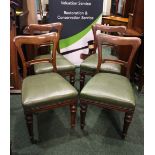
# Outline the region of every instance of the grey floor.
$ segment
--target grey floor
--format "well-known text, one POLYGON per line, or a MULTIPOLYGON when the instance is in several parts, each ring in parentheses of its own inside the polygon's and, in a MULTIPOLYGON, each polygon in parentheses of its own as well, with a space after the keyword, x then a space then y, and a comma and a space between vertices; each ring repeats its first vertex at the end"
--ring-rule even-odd
MULTIPOLYGON (((11 128, 10 130, 10 134, 12 145, 12 154, 15 155, 86 155, 101 155, 143 155, 144 153, 144 96, 142 93, 138 93, 135 89, 136 101, 136 108, 133 120, 130 126, 126 140, 122 140, 120 137, 120 133, 122 129, 123 121, 124 114, 122 113, 100 109, 94 106, 89 106, 86 118, 86 126, 84 131, 81 132, 79 118, 80 120, 79 110, 80 110, 78 105, 77 118, 77 123, 75 129, 71 129, 69 124, 70 118, 69 107, 61 108, 43 113, 34 118, 35 136, 37 139, 39 134, 40 142, 37 144, 31 144, 29 138, 23 111, 21 104, 21 95, 11 95, 10 98, 11 109, 10 110, 10 123, 11 128)), ((76 87, 79 87, 79 80, 76 81, 76 87)))

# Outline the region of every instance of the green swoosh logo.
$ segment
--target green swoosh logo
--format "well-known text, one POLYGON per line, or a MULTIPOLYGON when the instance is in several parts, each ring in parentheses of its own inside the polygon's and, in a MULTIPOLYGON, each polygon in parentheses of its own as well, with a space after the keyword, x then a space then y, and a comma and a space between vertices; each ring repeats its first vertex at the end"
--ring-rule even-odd
POLYGON ((60 49, 65 48, 73 44, 79 40, 84 36, 91 30, 91 26, 94 24, 95 24, 102 14, 100 15, 99 16, 95 21, 82 31, 72 36, 65 39, 61 39, 60 42, 60 49))

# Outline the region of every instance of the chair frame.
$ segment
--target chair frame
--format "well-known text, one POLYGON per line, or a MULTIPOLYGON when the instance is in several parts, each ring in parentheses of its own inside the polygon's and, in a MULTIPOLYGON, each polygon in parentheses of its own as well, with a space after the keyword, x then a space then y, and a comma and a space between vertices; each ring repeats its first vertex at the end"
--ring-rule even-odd
MULTIPOLYGON (((98 64, 96 72, 99 73, 100 67, 101 67, 101 63, 106 62, 111 62, 119 64, 126 67, 126 77, 130 79, 130 75, 131 65, 137 51, 141 43, 141 41, 139 38, 135 37, 126 37, 112 36, 104 34, 100 34, 95 38, 97 39, 98 53, 98 64), (132 50, 129 57, 128 61, 116 60, 106 59, 102 60, 102 44, 103 42, 107 42, 111 44, 118 45, 130 45, 132 46, 132 50)), ((128 128, 132 120, 135 108, 123 108, 125 107, 110 105, 109 107, 108 103, 101 104, 101 102, 91 101, 93 100, 88 99, 84 99, 80 97, 80 111, 81 119, 80 117, 81 125, 81 129, 84 129, 85 124, 85 120, 88 104, 94 105, 104 109, 117 110, 115 111, 125 112, 124 123, 122 135, 123 140, 125 138, 127 134, 128 128)))
MULTIPOLYGON (((26 27, 25 31, 27 32, 25 33, 31 33, 29 34, 34 35, 35 33, 39 34, 38 33, 42 34, 47 33, 53 30, 56 30, 59 36, 60 39, 61 32, 63 27, 63 24, 60 22, 55 22, 57 23, 43 24, 30 24, 30 25, 26 27)), ((75 81, 75 77, 76 73, 75 71, 62 71, 58 73, 62 74, 60 75, 67 77, 65 76, 69 76, 70 78, 70 83, 74 86, 75 81)), ((58 42, 57 51, 60 55, 61 54, 60 51, 59 40, 58 42)))
MULTIPOLYGON (((100 30, 101 32, 108 33, 116 32, 120 35, 123 35, 126 31, 126 27, 124 26, 108 26, 100 24, 96 24, 92 26, 92 28, 94 39, 94 45, 91 46, 91 55, 96 53, 97 45, 97 38, 96 40, 97 31, 100 30)), ((93 76, 97 73, 96 72, 90 71, 84 71, 80 69, 80 89, 81 91, 84 86, 85 81, 85 77, 86 75, 93 76)))
MULTIPOLYGON (((16 36, 14 39, 15 46, 21 59, 23 68, 23 80, 27 75, 27 69, 32 65, 42 62, 48 62, 52 64, 54 69, 54 72, 57 72, 56 63, 56 50, 58 45, 59 35, 55 32, 50 33, 41 35, 33 36, 16 36), (22 47, 23 44, 32 44, 37 45, 48 44, 52 43, 53 41, 52 58, 50 59, 43 59, 31 60, 26 62, 23 52, 22 47)), ((23 106, 25 117, 26 122, 30 138, 32 143, 36 143, 38 141, 34 140, 33 127, 33 114, 36 114, 40 112, 43 112, 57 108, 69 105, 70 106, 71 120, 71 126, 72 128, 75 127, 76 118, 76 114, 77 106, 76 108, 77 98, 76 98, 74 99, 73 99, 62 101, 61 102, 50 105, 46 106, 48 105, 39 106, 31 108, 31 107, 28 108, 23 106)), ((36 75, 31 75, 34 76, 38 76, 36 75)))

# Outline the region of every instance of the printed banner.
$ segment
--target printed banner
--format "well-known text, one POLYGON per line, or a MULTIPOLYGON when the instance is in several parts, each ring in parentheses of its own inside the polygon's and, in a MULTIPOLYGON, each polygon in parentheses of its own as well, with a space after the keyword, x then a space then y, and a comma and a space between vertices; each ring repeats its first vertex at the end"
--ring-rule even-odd
POLYGON ((61 53, 68 59, 73 63, 78 66, 82 61, 80 57, 81 53, 83 53, 87 54, 88 52, 88 41, 93 40, 93 34, 91 29, 91 25, 95 23, 101 23, 103 0, 49 0, 49 22, 62 22, 64 26, 61 36, 60 45, 61 53))

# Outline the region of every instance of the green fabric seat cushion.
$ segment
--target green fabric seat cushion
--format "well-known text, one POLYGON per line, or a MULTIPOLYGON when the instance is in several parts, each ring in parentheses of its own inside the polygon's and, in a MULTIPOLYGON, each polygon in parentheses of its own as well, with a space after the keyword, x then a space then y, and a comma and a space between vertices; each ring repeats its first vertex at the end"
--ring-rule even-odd
POLYGON ((44 73, 46 74, 41 74, 29 76, 27 77, 23 80, 22 89, 22 102, 23 106, 28 107, 32 107, 44 105, 49 105, 58 102, 63 101, 77 97, 78 93, 76 89, 67 81, 60 75, 56 73, 44 73))
MULTIPOLYGON (((68 61, 65 57, 60 54, 57 54, 56 57, 56 64, 58 72, 69 71, 74 71, 75 69, 75 65, 68 61)), ((38 74, 50 72, 52 71, 53 67, 50 63, 39 63, 34 65, 34 70, 35 74, 38 74)), ((50 56, 52 55, 49 54, 45 55, 38 56, 34 59, 50 58, 52 57, 50 56)))
POLYGON ((132 87, 129 80, 125 77, 121 75, 106 73, 98 73, 91 79, 88 82, 81 91, 80 98, 87 99, 94 101, 99 102, 102 104, 106 104, 110 105, 117 106, 125 108, 134 108, 135 106, 135 99, 132 87))
MULTIPOLYGON (((95 71, 97 67, 98 59, 98 54, 94 54, 90 56, 81 63, 80 68, 82 71, 95 71)), ((102 63, 101 66, 100 71, 103 72, 107 72, 120 74, 121 72, 121 65, 113 63, 106 62, 108 63, 102 63)), ((114 59, 114 60, 118 59, 116 56, 108 55, 110 56, 106 56, 103 58, 114 59)))

